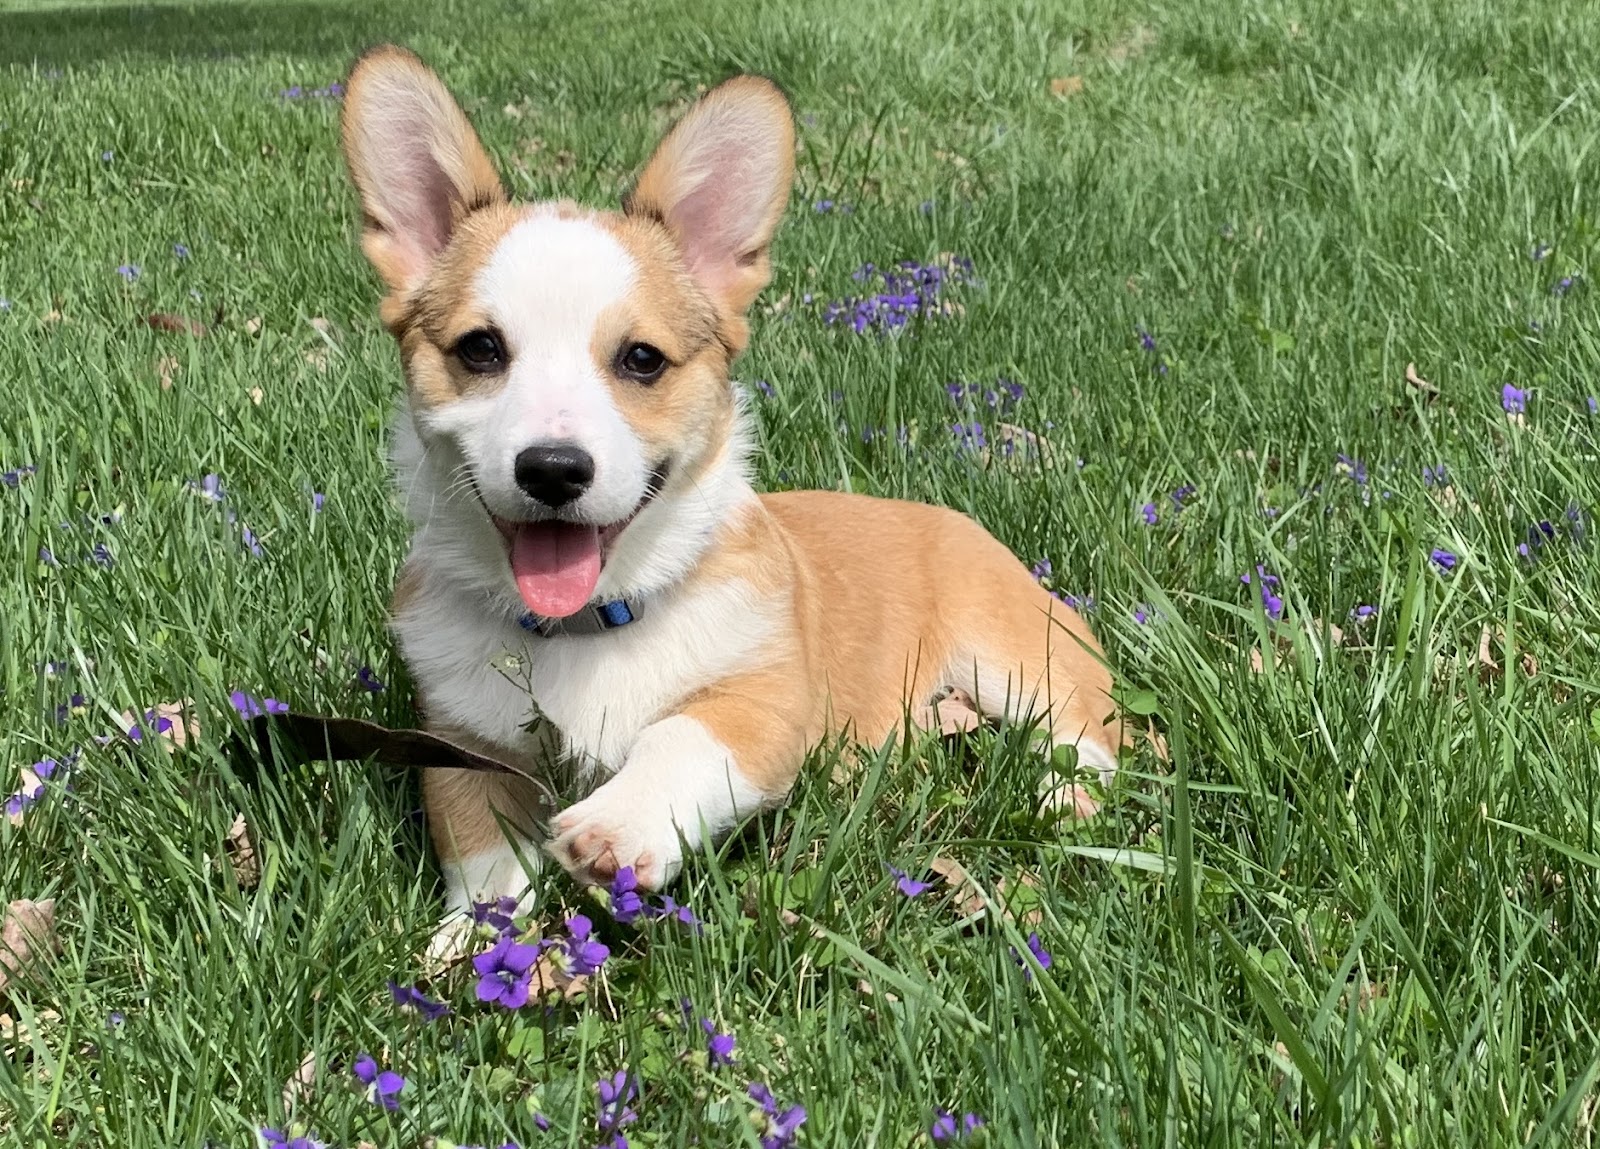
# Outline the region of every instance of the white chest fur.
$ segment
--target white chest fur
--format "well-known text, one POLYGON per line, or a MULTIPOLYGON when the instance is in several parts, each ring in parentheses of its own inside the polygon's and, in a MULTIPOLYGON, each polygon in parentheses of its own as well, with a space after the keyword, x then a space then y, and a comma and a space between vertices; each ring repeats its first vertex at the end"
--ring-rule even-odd
POLYGON ((539 742, 526 729, 537 713, 559 730, 567 753, 610 774, 619 769, 640 731, 692 692, 755 663, 777 628, 772 605, 757 602, 746 584, 737 580, 665 591, 651 598, 637 622, 603 634, 548 638, 529 634, 491 609, 474 593, 429 576, 424 564, 424 587, 393 621, 394 632, 435 722, 459 728, 524 755, 536 754, 539 742))

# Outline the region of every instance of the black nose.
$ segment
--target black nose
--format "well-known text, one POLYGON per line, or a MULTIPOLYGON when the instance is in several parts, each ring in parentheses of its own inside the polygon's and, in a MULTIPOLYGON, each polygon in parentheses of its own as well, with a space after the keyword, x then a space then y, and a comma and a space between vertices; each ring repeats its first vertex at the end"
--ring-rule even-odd
POLYGON ((515 481, 519 488, 532 498, 552 508, 558 508, 580 497, 592 483, 595 473, 594 460, 588 452, 573 444, 558 443, 528 447, 517 455, 514 467, 515 481))

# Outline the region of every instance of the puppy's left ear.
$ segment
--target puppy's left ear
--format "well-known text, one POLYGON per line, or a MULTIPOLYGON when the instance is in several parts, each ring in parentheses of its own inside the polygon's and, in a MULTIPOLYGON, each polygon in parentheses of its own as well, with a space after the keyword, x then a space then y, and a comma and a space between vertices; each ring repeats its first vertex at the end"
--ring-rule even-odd
POLYGON ((795 137, 791 108, 781 90, 766 78, 746 75, 732 78, 706 93, 663 138, 623 206, 628 215, 657 218, 673 233, 694 277, 730 315, 741 315, 771 278, 769 247, 788 200, 793 177, 795 137))

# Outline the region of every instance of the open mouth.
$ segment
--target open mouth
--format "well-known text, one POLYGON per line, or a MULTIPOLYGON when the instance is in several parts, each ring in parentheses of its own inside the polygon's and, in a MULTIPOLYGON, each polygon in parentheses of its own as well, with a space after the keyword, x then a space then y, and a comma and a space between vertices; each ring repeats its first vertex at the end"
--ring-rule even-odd
POLYGON ((507 541, 511 568, 518 591, 527 609, 544 618, 565 618, 579 611, 592 600, 606 557, 623 531, 659 493, 666 480, 667 467, 665 463, 653 470, 646 491, 632 511, 620 521, 602 525, 556 519, 514 522, 488 512, 493 523, 507 541))

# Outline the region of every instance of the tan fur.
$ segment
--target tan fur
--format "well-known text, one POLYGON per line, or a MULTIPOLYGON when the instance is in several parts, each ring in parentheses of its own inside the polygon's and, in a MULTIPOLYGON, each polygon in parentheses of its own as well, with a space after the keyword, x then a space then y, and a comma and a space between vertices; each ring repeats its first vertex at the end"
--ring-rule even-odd
MULTIPOLYGON (((463 334, 485 323, 473 287, 500 240, 530 211, 552 211, 602 226, 626 249, 639 271, 631 292, 603 314, 590 335, 589 354, 638 440, 677 463, 665 497, 690 491, 731 447, 737 413, 727 371, 749 339, 745 311, 771 276, 770 246, 787 200, 793 167, 793 128, 785 97, 765 79, 740 76, 712 90, 663 138, 619 212, 594 211, 566 202, 528 207, 509 204, 470 125, 436 77, 409 53, 386 47, 364 56, 351 76, 343 143, 366 218, 363 248, 390 289, 381 314, 400 344, 413 404, 439 406, 497 382, 466 371, 450 351, 463 334), (438 244, 398 233, 396 212, 417 214, 418 199, 375 163, 395 150, 380 132, 400 120, 379 104, 397 101, 407 131, 443 178, 451 209, 438 244), (616 372, 617 353, 635 340, 658 346, 671 363, 659 381, 645 386, 616 372), (706 207, 706 189, 750 175, 762 193, 732 212, 706 207)), ((808 747, 837 732, 875 746, 902 728, 907 713, 947 686, 963 688, 990 714, 1045 716, 1055 741, 1091 743, 1111 762, 1126 739, 1110 697, 1111 677, 1082 618, 1040 588, 1017 559, 972 519, 944 508, 828 492, 763 495, 726 523, 688 578, 691 583, 742 582, 763 602, 787 603, 780 631, 758 665, 679 699, 672 713, 695 718, 732 754, 736 768, 772 803, 791 788, 808 747)), ((525 833, 533 802, 522 782, 459 771, 426 773, 423 794, 440 858, 471 857, 503 841, 497 814, 525 833)), ((564 864, 585 880, 601 880, 623 863, 603 834, 587 830, 554 847, 564 864)), ((409 566, 395 588, 395 614, 425 590, 409 566)), ((515 753, 432 720, 429 726, 489 754, 515 753)))

